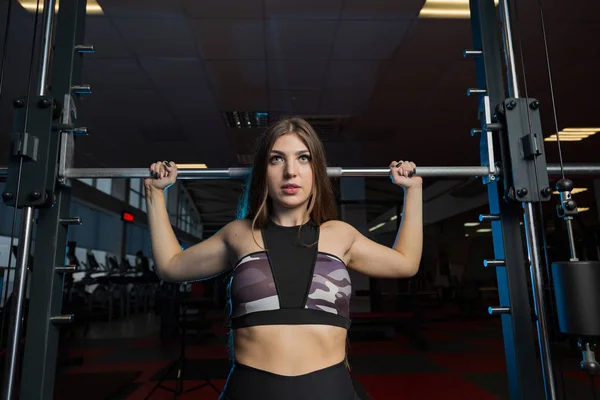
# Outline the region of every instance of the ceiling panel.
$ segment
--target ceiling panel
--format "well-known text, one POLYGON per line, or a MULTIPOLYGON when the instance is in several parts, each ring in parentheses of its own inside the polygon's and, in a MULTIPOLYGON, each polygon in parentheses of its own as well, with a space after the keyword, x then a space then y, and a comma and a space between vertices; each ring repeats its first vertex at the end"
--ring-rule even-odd
MULTIPOLYGON (((557 3, 556 6, 559 12, 554 13, 564 19, 576 22, 589 22, 598 24, 598 17, 600 14, 600 2, 596 1, 567 2, 558 0, 553 1, 557 3)), ((545 16, 547 15, 546 8, 544 8, 545 16)), ((548 24, 547 17, 545 19, 546 24, 548 24)))
POLYGON ((196 0, 180 0, 183 7, 188 17, 193 18, 262 18, 264 14, 263 11, 263 0, 204 0, 200 1, 196 0))
POLYGON ((473 43, 471 31, 471 25, 469 20, 461 19, 417 19, 406 34, 405 40, 399 52, 399 54, 408 59, 414 59, 421 58, 429 60, 458 60, 463 59, 463 53, 464 49, 470 49, 473 43))
POLYGON ((92 94, 83 98, 79 111, 81 116, 84 121, 90 119, 94 121, 98 120, 109 121, 113 124, 119 124, 126 121, 129 124, 150 124, 155 123, 159 124, 165 121, 173 121, 173 115, 165 108, 165 104, 163 100, 155 90, 134 89, 104 90, 95 92, 92 94))
POLYGON ((327 89, 323 90, 319 111, 324 114, 346 115, 360 113, 368 102, 372 91, 372 88, 357 88, 353 89, 327 89))
POLYGON ((244 96, 247 91, 265 89, 267 80, 266 75, 266 64, 264 60, 212 60, 206 62, 207 70, 209 74, 211 83, 216 90, 229 90, 234 89, 240 92, 237 96, 244 96))
MULTIPOLYGON (((125 145, 120 141, 111 140, 105 135, 96 130, 96 134, 92 137, 92 133, 90 136, 79 138, 76 142, 74 154, 74 165, 81 168, 100 167, 100 168, 111 167, 124 167, 126 156, 125 145)), ((125 137, 124 132, 119 132, 121 137, 125 137)), ((140 163, 139 167, 144 166, 140 163)), ((137 154, 142 152, 133 152, 137 154)))
POLYGON ((322 58, 329 58, 331 53, 334 40, 337 21, 320 21, 322 20, 311 21, 309 26, 305 20, 276 19, 267 21, 267 58, 309 58, 313 59, 322 58))
POLYGON ((101 0, 99 2, 106 16, 111 17, 162 17, 183 16, 183 9, 179 1, 149 0, 101 0))
POLYGON ((198 53, 194 43, 193 37, 187 20, 183 18, 112 18, 118 28, 129 48, 139 57, 197 57, 198 53))
POLYGON ((336 59, 384 59, 392 57, 396 49, 402 42, 404 36, 411 23, 404 21, 351 21, 347 20, 341 22, 337 35, 332 57, 336 59))
POLYGON ((277 112, 283 112, 291 114, 312 114, 317 112, 321 94, 321 90, 271 90, 270 95, 270 109, 277 112))
POLYGON ((591 43, 581 38, 600 38, 600 24, 597 22, 585 22, 571 23, 563 22, 554 24, 546 27, 546 32, 548 45, 548 49, 551 63, 559 57, 566 57, 570 58, 576 55, 578 61, 584 59, 600 60, 600 46, 596 45, 589 45, 591 43))
POLYGON ((180 117, 205 113, 218 113, 218 108, 216 102, 211 92, 204 86, 199 86, 195 87, 191 85, 184 87, 159 89, 159 92, 169 109, 175 116, 180 117))
POLYGON ((328 60, 324 59, 311 59, 306 58, 302 59, 285 59, 267 60, 268 64, 269 84, 271 88, 278 89, 318 89, 322 88, 325 82, 327 70, 328 60))
POLYGON ((141 58, 140 63, 147 74, 155 86, 161 88, 166 88, 183 89, 189 86, 201 86, 208 87, 208 77, 205 70, 205 67, 201 60, 196 58, 183 59, 155 58, 141 58))
POLYGON ((221 88, 216 94, 217 103, 221 111, 265 111, 269 110, 269 97, 266 87, 258 87, 251 89, 242 89, 234 87, 227 87, 225 88, 221 88))
MULTIPOLYGON (((439 89, 437 86, 429 87, 424 87, 412 90, 397 89, 380 85, 373 95, 369 109, 373 111, 379 111, 387 115, 387 119, 393 120, 397 120, 398 118, 422 120, 424 113, 435 113, 435 109, 429 108, 438 101, 444 101, 448 99, 439 89)), ((447 108, 453 110, 452 102, 447 108)))
POLYGON ((442 60, 420 59, 411 60, 404 57, 398 57, 389 63, 389 66, 381 80, 381 85, 388 88, 397 89, 416 90, 433 87, 439 84, 447 66, 442 60))
POLYGON ((326 81, 326 88, 351 88, 362 87, 373 88, 378 80, 380 79, 386 69, 387 63, 381 61, 365 60, 332 60, 329 65, 326 81))
POLYGON ((340 15, 344 1, 342 0, 287 0, 283 1, 279 0, 264 0, 265 4, 265 12, 267 18, 295 18, 318 19, 337 19, 340 15))
POLYGON ((134 88, 135 89, 150 89, 151 83, 147 76, 136 60, 132 58, 85 58, 82 70, 82 80, 92 86, 92 91, 96 87, 101 87, 102 89, 117 90, 134 88))
POLYGON ((91 16, 86 19, 85 44, 90 44, 95 46, 95 53, 86 55, 85 57, 99 57, 103 58, 116 57, 122 57, 126 58, 134 56, 127 44, 123 41, 121 36, 114 23, 109 19, 103 16, 91 16))
POLYGON ((264 23, 262 19, 191 19, 192 28, 195 33, 197 43, 203 58, 207 60, 214 59, 263 59, 265 56, 265 40, 264 23))
POLYGON ((437 86, 440 92, 443 92, 448 95, 458 97, 466 97, 467 89, 470 88, 477 87, 477 81, 476 76, 475 65, 474 61, 462 60, 457 62, 449 63, 445 69, 442 77, 437 86))
POLYGON ((349 19, 408 19, 416 17, 426 0, 404 0, 400 1, 378 0, 371 0, 367 1, 361 0, 345 0, 342 18, 349 19))

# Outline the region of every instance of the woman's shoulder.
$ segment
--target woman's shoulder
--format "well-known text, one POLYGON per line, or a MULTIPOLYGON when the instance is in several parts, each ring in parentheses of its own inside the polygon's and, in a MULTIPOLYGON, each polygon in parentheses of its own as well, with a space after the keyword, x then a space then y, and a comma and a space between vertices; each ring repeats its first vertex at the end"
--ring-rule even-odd
POLYGON ((355 228, 351 225, 343 221, 339 220, 330 220, 321 224, 320 229, 325 232, 333 234, 337 236, 345 236, 350 237, 354 236, 355 232, 357 232, 355 228))
POLYGON ((237 219, 230 222, 223 228, 223 233, 229 238, 233 238, 237 236, 244 236, 252 231, 252 221, 244 218, 245 219, 237 219))

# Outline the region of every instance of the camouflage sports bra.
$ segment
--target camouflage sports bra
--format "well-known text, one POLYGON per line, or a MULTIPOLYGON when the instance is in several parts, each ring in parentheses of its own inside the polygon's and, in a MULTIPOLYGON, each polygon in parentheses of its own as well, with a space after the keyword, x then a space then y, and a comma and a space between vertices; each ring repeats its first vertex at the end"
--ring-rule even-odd
POLYGON ((271 222, 262 232, 266 250, 249 254, 241 258, 234 267, 229 288, 229 294, 231 302, 231 325, 233 329, 249 326, 283 324, 317 324, 338 326, 348 329, 350 325, 349 308, 351 289, 350 277, 344 262, 336 256, 318 251, 319 227, 310 223, 303 225, 299 233, 299 227, 282 227, 271 222))

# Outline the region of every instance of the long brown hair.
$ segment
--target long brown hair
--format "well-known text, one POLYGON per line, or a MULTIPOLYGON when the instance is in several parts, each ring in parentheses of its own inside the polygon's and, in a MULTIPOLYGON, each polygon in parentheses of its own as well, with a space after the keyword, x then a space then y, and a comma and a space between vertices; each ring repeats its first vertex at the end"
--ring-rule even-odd
POLYGON ((261 229, 267 225, 271 211, 271 201, 268 195, 266 177, 269 158, 274 144, 278 138, 287 134, 296 134, 307 146, 312 159, 311 164, 313 175, 313 186, 307 212, 311 222, 318 225, 330 220, 337 218, 337 209, 332 185, 327 173, 327 164, 323 144, 315 131, 307 121, 299 117, 293 117, 280 120, 273 124, 259 137, 254 157, 254 164, 247 180, 238 210, 238 219, 251 219, 253 228, 261 229))

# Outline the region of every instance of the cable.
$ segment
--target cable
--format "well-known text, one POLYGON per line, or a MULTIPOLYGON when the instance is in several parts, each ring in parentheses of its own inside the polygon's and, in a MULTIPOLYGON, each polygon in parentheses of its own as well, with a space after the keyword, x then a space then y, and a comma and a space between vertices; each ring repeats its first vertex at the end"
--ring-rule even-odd
MULTIPOLYGON (((12 255, 16 225, 17 210, 21 180, 23 162, 23 158, 21 156, 19 164, 15 202, 12 221, 11 236, 8 265, 3 303, 5 310, 8 296, 8 287, 10 282, 12 255)), ((34 22, 34 28, 32 38, 31 57, 30 61, 26 105, 24 123, 24 131, 26 133, 29 114, 29 106, 31 93, 33 70, 34 61, 35 59, 34 55, 36 44, 37 30, 39 14, 40 0, 37 0, 37 4, 34 22)), ((4 340, 4 327, 8 313, 4 311, 0 329, 0 345, 4 340)), ((29 254, 24 254, 24 257, 29 257, 29 254)))
POLYGON ((545 26, 543 14, 543 9, 542 0, 538 0, 538 2, 540 17, 542 33, 544 44, 544 48, 548 73, 552 105, 554 118, 555 130, 556 130, 557 142, 559 153, 559 161, 561 169, 561 174, 563 179, 565 179, 564 167, 562 153, 558 123, 557 118, 555 99, 553 88, 552 77, 550 65, 549 56, 545 26))
MULTIPOLYGON (((5 34, 3 46, 2 58, 0 64, 0 105, 2 100, 3 88, 3 80, 5 68, 9 34, 10 24, 11 20, 12 0, 8 0, 8 4, 7 13, 5 34)), ((0 348, 2 345, 4 320, 4 316, 2 319, 0 331, 0 348)), ((12 253, 12 242, 11 244, 11 248, 9 248, 9 261, 7 269, 7 276, 10 272, 10 265, 12 253)), ((8 283, 10 281, 6 278, 5 288, 3 289, 3 293, 6 293, 8 290, 8 283)), ((3 307, 6 307, 6 296, 4 296, 4 300, 2 303, 3 307)), ((13 223, 15 218, 13 214, 13 223)), ((13 235, 14 233, 14 226, 13 228, 13 235)))
POLYGON ((7 16, 6 21, 5 35, 4 40, 3 47, 2 58, 0 62, 0 105, 2 98, 3 81, 6 59, 8 42, 10 25, 11 19, 11 12, 13 0, 8 0, 7 16))
MULTIPOLYGON (((541 234, 545 268, 547 277, 549 293, 552 298, 553 292, 553 288, 552 275, 550 269, 550 262, 547 247, 547 239, 542 202, 540 201, 538 204, 541 228, 541 234)), ((520 31, 520 27, 518 9, 514 4, 514 11, 522 72, 523 76, 525 94, 525 98, 529 98, 522 41, 520 31)), ((550 334, 555 340, 558 336, 557 321, 554 310, 551 306, 547 311, 550 317, 550 334)), ((563 357, 559 356, 558 360, 559 374, 561 382, 561 386, 563 399, 567 399, 566 392, 564 373, 563 357)), ((536 188, 537 193, 540 193, 537 159, 533 162, 535 172, 536 188)), ((530 111, 529 107, 526 107, 527 113, 529 129, 529 134, 533 133, 531 122, 530 111)), ((564 180, 564 168, 562 160, 562 154, 559 143, 559 148, 561 171, 564 180)), ((556 109, 553 105, 554 121, 557 122, 556 109)), ((547 56, 548 71, 550 72, 549 59, 547 56)), ((551 93, 553 89, 550 75, 550 81, 551 93)), ((546 42, 545 30, 543 30, 544 41, 546 42)), ((552 93, 553 104, 554 106, 554 94, 552 93)))

